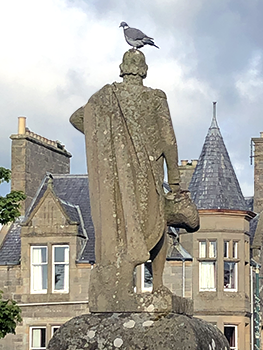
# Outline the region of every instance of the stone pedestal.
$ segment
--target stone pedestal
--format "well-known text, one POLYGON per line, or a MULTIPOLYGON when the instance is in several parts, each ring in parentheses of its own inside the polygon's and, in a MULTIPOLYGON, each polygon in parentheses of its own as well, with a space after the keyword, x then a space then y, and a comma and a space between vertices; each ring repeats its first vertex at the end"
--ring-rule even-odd
POLYGON ((97 349, 106 350, 112 350, 116 349, 127 350, 167 350, 171 349, 178 350, 229 350, 229 346, 226 339, 220 331, 214 326, 199 319, 170 312, 169 314, 155 313, 96 313, 79 316, 72 319, 62 326, 55 334, 48 346, 47 350, 93 350, 97 349))

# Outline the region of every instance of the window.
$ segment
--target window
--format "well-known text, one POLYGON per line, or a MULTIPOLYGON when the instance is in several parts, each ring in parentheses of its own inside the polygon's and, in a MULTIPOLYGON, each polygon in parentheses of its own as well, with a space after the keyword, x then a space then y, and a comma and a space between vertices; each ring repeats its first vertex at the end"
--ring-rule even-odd
POLYGON ((68 292, 69 286, 69 247, 65 245, 66 246, 53 246, 53 261, 52 286, 52 290, 55 292, 68 292))
POLYGON ((227 290, 237 290, 237 264, 234 262, 230 262, 224 261, 224 289, 227 290))
POLYGON ((217 247, 217 242, 214 240, 205 240, 199 242, 199 289, 202 291, 216 291, 216 269, 217 247))
POLYGON ((238 349, 237 344, 237 326, 229 325, 225 326, 224 327, 224 334, 227 339, 229 343, 230 347, 231 350, 236 350, 238 349))
POLYGON ((237 250, 238 246, 238 242, 234 241, 233 242, 233 258, 238 258, 238 251, 237 250))
POLYGON ((54 293, 58 292, 61 293, 68 293, 69 289, 69 245, 55 245, 49 250, 47 246, 31 246, 31 293, 39 293, 43 294, 51 291, 47 289, 51 288, 51 284, 48 288, 48 276, 52 277, 52 291, 54 293), (52 266, 48 264, 48 260, 51 261, 51 255, 49 260, 48 256, 52 251, 52 266))
POLYGON ((224 290, 227 291, 237 291, 237 282, 238 254, 238 242, 236 241, 224 241, 224 290))
POLYGON ((224 258, 229 258, 229 241, 224 241, 224 258))
POLYGON ((152 277, 153 279, 152 272, 152 265, 151 261, 148 261, 141 265, 141 286, 142 292, 147 292, 147 291, 151 292, 152 290, 152 277))
POLYGON ((42 350, 46 349, 46 328, 44 327, 31 327, 30 330, 30 350, 42 350))
POLYGON ((52 338, 55 333, 60 327, 61 326, 52 326, 51 329, 51 336, 52 338))
POLYGON ((47 266, 48 268, 47 259, 47 247, 43 246, 35 246, 31 247, 31 292, 34 293, 47 293, 47 266))

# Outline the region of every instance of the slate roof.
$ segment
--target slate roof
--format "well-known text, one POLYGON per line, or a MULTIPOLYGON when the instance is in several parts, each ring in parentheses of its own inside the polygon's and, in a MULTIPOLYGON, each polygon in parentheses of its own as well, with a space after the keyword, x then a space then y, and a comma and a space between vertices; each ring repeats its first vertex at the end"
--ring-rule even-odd
POLYGON ((214 114, 211 125, 206 136, 202 151, 189 186, 192 198, 194 201, 198 209, 221 209, 244 210, 248 210, 247 205, 240 188, 240 186, 231 162, 216 120, 215 113, 214 114))
POLYGON ((0 265, 15 265, 19 264, 21 256, 21 241, 20 237, 21 229, 21 224, 20 226, 21 220, 17 219, 11 226, 1 246, 0 251, 0 265))
MULTIPOLYGON (((27 218, 37 205, 47 189, 49 179, 53 177, 53 190, 60 202, 63 208, 71 220, 79 223, 79 233, 83 236, 87 236, 87 240, 79 260, 81 262, 86 262, 93 263, 95 260, 95 240, 94 227, 92 222, 90 206, 88 182, 88 175, 75 175, 69 174, 57 175, 49 174, 44 179, 36 194, 26 214, 24 220, 28 219, 27 218)), ((20 233, 21 229, 20 222, 18 221, 13 224, 6 236, 4 241, 0 249, 0 265, 11 264, 16 264, 20 261, 21 253, 21 248, 20 233)))

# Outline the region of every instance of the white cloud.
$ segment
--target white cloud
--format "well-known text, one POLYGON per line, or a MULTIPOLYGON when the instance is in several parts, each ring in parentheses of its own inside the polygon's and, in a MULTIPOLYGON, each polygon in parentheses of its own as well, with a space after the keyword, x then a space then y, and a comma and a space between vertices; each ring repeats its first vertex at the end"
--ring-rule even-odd
POLYGON ((237 76, 236 86, 242 98, 246 98, 252 102, 261 97, 263 93, 263 87, 262 64, 262 52, 257 52, 253 54, 253 56, 248 64, 248 68, 237 76))
POLYGON ((29 128, 48 138, 61 140, 73 154, 72 167, 73 172, 85 172, 84 142, 83 137, 74 130, 68 121, 69 116, 79 107, 84 104, 93 93, 107 83, 119 80, 119 66, 124 52, 129 48, 123 37, 122 29, 118 28, 120 22, 124 20, 153 37, 160 50, 152 47, 143 48, 149 69, 145 85, 164 90, 167 94, 179 147, 179 158, 192 159, 199 156, 212 116, 212 101, 218 100, 219 113, 218 118, 230 154, 235 155, 234 163, 243 164, 243 169, 237 171, 242 187, 249 189, 249 184, 253 182, 251 172, 246 168, 250 137, 258 134, 262 129, 262 110, 260 98, 263 92, 262 63, 263 44, 256 34, 262 32, 262 20, 255 18, 260 4, 230 3, 226 0, 217 3, 206 0, 188 0, 164 1, 156 0, 134 1, 131 6, 131 1, 103 0, 92 1, 76 0, 12 0, 0 3, 1 62, 0 69, 0 98, 1 119, 0 138, 1 146, 0 165, 10 166, 10 144, 9 135, 16 132, 18 115, 26 115, 29 128), (256 23, 259 27, 254 32, 250 31, 256 23))

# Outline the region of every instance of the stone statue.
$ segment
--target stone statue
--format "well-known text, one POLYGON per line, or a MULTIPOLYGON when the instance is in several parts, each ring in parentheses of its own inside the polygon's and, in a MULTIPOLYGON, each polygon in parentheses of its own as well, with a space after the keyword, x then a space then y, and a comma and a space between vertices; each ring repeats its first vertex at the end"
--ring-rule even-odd
POLYGON ((162 285, 162 276, 166 253, 166 224, 185 228, 190 231, 197 231, 199 222, 197 210, 187 193, 180 191, 177 158, 177 147, 165 94, 160 90, 156 90, 143 86, 142 81, 146 77, 147 67, 144 56, 139 50, 130 50, 124 54, 122 65, 120 65, 123 82, 105 86, 91 97, 87 104, 72 115, 71 122, 76 128, 85 134, 89 176, 90 198, 93 223, 95 227, 96 265, 91 271, 89 297, 89 314, 77 316, 60 327, 51 340, 47 349, 52 350, 81 349, 85 350, 104 349, 161 349, 192 350, 211 349, 230 350, 226 339, 217 327, 198 319, 186 316, 194 314, 191 300, 174 295, 162 285), (134 293, 133 278, 134 268, 147 260, 152 259, 154 293, 134 293), (164 160, 167 164, 170 192, 165 194, 163 190, 164 160))
MULTIPOLYGON (((131 49, 125 53, 120 69, 123 82, 106 85, 91 97, 86 105, 77 110, 71 117, 70 121, 79 130, 85 134, 90 193, 91 212, 95 231, 95 244, 96 266, 91 272, 90 291, 90 311, 132 311, 126 308, 132 308, 134 291, 133 276, 135 267, 151 258, 153 273, 153 291, 163 290, 162 277, 166 254, 166 237, 165 233, 169 214, 174 209, 165 210, 167 200, 173 205, 173 199, 183 200, 183 206, 195 219, 190 229, 196 230, 199 222, 197 211, 189 198, 180 192, 177 146, 165 93, 160 90, 143 86, 143 80, 146 76, 148 67, 142 52, 131 49), (164 171, 164 160, 167 165, 168 181, 172 192, 166 197, 163 189, 164 171)), ((179 227, 187 227, 181 218, 174 226, 179 227)))

